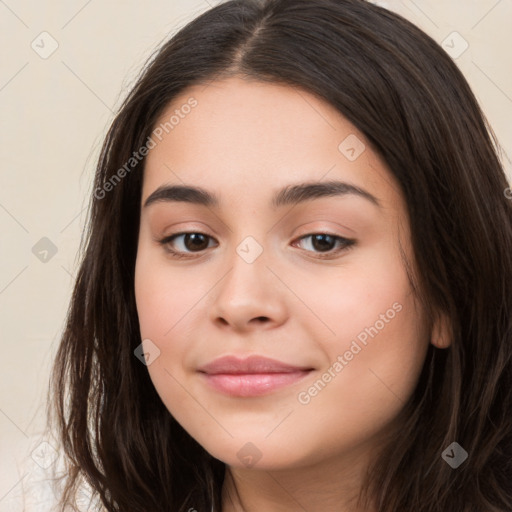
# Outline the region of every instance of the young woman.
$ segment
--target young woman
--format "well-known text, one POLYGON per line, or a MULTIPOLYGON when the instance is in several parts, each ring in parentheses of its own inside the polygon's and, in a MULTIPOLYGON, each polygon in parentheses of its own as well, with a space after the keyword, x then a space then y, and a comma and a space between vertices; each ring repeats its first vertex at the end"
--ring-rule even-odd
POLYGON ((81 481, 86 480, 108 512, 239 511, 439 512, 503 512, 512 510, 512 206, 492 133, 464 77, 438 44, 402 17, 361 0, 232 0, 215 7, 191 22, 158 51, 125 101, 106 138, 96 173, 85 249, 51 382, 52 421, 56 424, 68 465, 61 509, 70 504, 81 481))

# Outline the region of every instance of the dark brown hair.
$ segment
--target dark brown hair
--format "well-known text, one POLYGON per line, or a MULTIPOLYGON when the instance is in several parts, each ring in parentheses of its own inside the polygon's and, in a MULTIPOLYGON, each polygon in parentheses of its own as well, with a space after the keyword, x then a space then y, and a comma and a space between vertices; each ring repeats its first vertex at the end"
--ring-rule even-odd
POLYGON ((175 420, 157 395, 147 370, 133 354, 141 340, 133 290, 144 158, 106 193, 105 185, 147 140, 164 109, 185 87, 235 75, 297 87, 324 99, 357 127, 389 166, 407 203, 419 296, 431 321, 440 311, 449 317, 452 345, 443 351, 430 344, 418 385, 396 422, 396 432, 370 469, 362 494, 384 512, 409 511, 503 512, 512 510, 512 202, 503 194, 508 184, 499 159, 496 141, 464 77, 447 54, 432 38, 398 15, 362 0, 231 0, 209 10, 184 27, 152 56, 112 123, 103 146, 95 178, 95 193, 90 204, 88 229, 81 244, 81 263, 49 386, 49 425, 55 423, 68 469, 62 507, 71 505, 79 480, 86 479, 109 512, 159 512, 220 509, 225 464, 209 455, 175 420), (456 441, 470 456, 455 470, 442 459, 442 452, 456 441))

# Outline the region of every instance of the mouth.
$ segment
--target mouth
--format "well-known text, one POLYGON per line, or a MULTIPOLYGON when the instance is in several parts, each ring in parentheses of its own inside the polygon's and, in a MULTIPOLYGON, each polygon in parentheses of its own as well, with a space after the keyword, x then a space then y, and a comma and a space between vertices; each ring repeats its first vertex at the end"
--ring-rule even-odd
POLYGON ((315 369, 305 366, 298 366, 267 358, 254 355, 244 359, 240 359, 233 356, 227 356, 217 359, 202 367, 198 371, 201 377, 209 387, 224 394, 241 397, 261 396, 298 382, 308 375, 315 369))

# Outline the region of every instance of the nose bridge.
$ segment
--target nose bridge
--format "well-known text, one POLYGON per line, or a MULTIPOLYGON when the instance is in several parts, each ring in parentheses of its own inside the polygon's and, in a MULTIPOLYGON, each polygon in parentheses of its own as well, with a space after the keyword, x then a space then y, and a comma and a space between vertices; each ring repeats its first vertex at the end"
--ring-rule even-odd
POLYGON ((223 319, 224 323, 235 325, 240 328, 249 324, 253 319, 281 322, 285 314, 284 299, 277 289, 275 282, 276 278, 267 267, 269 251, 254 236, 248 235, 236 247, 229 260, 229 270, 221 281, 213 303, 212 313, 214 320, 223 319))
POLYGON ((269 289, 267 282, 269 271, 266 266, 268 258, 267 252, 262 243, 258 242, 254 236, 246 236, 234 249, 234 251, 229 259, 230 270, 226 276, 222 289, 224 293, 230 296, 232 300, 249 303, 253 302, 263 295, 264 288, 269 289))

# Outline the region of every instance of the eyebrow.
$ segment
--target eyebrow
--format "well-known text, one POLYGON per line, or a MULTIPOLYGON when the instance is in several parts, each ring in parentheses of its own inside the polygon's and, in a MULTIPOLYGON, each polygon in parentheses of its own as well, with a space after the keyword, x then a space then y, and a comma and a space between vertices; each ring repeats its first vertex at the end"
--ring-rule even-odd
MULTIPOLYGON (((359 187, 342 181, 329 181, 325 182, 308 182, 289 185, 276 192, 270 203, 274 209, 289 205, 294 205, 311 200, 325 197, 354 195, 367 200, 379 208, 383 207, 380 202, 374 195, 359 187)), ((200 187, 185 185, 161 185, 144 201, 144 207, 159 202, 186 202, 214 208, 219 208, 220 200, 218 196, 200 187)))

